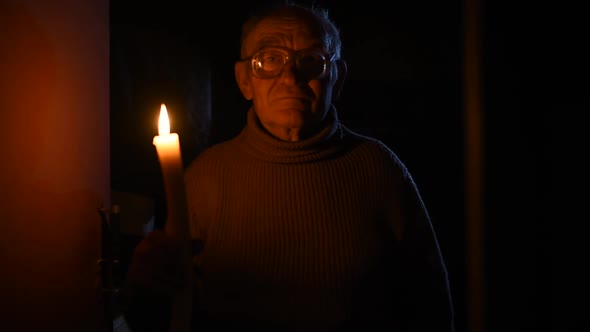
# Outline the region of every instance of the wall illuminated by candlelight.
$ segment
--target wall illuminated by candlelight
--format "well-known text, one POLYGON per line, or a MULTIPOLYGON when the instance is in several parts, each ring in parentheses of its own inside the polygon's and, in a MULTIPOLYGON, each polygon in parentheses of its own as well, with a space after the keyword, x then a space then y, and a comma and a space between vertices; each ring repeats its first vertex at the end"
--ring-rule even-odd
POLYGON ((0 169, 0 270, 0 299, 2 303, 0 331, 102 331, 102 312, 98 295, 97 262, 100 255, 100 220, 97 208, 110 205, 109 148, 109 51, 108 0, 71 1, 66 0, 3 0, 0 4, 0 139, 2 143, 0 169))

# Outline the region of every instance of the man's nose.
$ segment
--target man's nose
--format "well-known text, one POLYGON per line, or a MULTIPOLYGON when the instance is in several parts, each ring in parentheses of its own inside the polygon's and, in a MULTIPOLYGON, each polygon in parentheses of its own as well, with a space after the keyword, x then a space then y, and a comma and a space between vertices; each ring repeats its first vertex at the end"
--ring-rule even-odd
POLYGON ((305 77, 302 72, 301 72, 297 66, 296 62, 294 60, 290 60, 285 63, 285 64, 281 74, 281 78, 287 80, 292 81, 292 83, 298 82, 305 81, 305 77))
POLYGON ((280 77, 283 79, 291 80, 295 81, 297 77, 297 70, 296 66, 295 61, 291 60, 287 60, 289 61, 286 61, 281 73, 280 77))

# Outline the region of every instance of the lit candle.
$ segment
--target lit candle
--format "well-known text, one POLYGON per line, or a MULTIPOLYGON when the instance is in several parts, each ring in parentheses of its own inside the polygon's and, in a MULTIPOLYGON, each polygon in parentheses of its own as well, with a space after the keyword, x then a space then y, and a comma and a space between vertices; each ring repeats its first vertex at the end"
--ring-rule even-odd
POLYGON ((166 107, 163 103, 160 108, 159 127, 158 125, 159 135, 153 138, 153 143, 156 148, 160 164, 164 182, 164 186, 166 194, 167 214, 167 219, 165 224, 166 232, 180 240, 188 240, 188 224, 186 208, 186 202, 183 173, 184 173, 178 133, 170 133, 170 123, 166 107))
POLYGON ((170 133, 170 123, 166 107, 163 103, 160 109, 159 126, 158 124, 159 135, 153 138, 153 143, 156 148, 161 167, 166 195, 167 217, 164 228, 167 234, 178 241, 181 246, 185 268, 186 284, 184 289, 177 295, 174 304, 170 332, 190 331, 192 297, 191 284, 192 277, 191 268, 190 243, 186 197, 184 182, 184 172, 180 147, 179 138, 176 133, 170 133))

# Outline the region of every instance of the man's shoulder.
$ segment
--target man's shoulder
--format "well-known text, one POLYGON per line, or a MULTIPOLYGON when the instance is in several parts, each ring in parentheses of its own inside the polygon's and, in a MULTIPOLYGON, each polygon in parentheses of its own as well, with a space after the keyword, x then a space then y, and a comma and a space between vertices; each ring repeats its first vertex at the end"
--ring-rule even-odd
POLYGON ((361 133, 357 131, 352 130, 345 128, 346 135, 353 141, 354 141, 357 148, 357 150, 363 151, 371 155, 379 156, 397 163, 400 162, 399 158, 392 148, 387 144, 383 141, 379 139, 372 136, 361 133))
POLYGON ((356 156, 354 160, 365 165, 370 164, 375 171, 391 175, 396 174, 403 178, 409 177, 408 169, 402 160, 394 150, 387 144, 383 141, 372 136, 349 130, 347 134, 354 143, 354 147, 353 149, 356 156))

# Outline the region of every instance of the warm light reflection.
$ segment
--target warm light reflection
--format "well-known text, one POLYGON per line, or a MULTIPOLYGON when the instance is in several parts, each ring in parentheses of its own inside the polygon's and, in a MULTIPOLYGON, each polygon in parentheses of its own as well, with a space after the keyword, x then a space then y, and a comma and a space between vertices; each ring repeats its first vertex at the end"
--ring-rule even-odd
POLYGON ((159 132, 159 135, 168 135, 170 132, 170 123, 167 112, 167 109, 164 103, 161 106, 159 120, 159 124, 158 128, 159 132))

